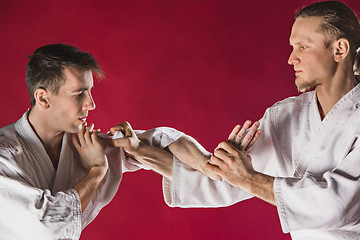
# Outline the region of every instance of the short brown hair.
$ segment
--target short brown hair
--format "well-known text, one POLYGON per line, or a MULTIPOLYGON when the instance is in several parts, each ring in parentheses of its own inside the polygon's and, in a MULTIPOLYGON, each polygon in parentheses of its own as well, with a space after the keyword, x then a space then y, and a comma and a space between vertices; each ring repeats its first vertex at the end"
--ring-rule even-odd
POLYGON ((35 50, 32 56, 29 56, 29 61, 26 70, 26 82, 31 100, 31 106, 35 105, 34 93, 36 89, 43 88, 55 94, 58 94, 61 85, 65 80, 63 71, 65 67, 74 68, 81 71, 91 71, 98 76, 102 78, 103 73, 93 56, 88 53, 80 51, 78 48, 68 45, 62 44, 51 44, 39 48, 35 50))

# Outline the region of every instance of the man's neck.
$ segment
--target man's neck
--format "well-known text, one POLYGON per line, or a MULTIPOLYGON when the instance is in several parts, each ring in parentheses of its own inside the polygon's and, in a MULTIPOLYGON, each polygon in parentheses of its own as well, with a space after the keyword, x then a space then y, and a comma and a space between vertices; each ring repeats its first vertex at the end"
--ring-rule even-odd
POLYGON ((62 141, 63 135, 64 137, 64 132, 60 132, 53 129, 47 120, 46 116, 43 116, 44 114, 35 108, 30 110, 28 116, 28 120, 31 126, 41 141, 48 155, 52 162, 55 169, 57 168, 58 163, 60 155, 62 141))
POLYGON ((336 76, 330 81, 317 86, 316 91, 318 107, 321 118, 323 120, 337 102, 353 88, 358 84, 356 79, 352 72, 349 74, 342 73, 340 77, 336 76))

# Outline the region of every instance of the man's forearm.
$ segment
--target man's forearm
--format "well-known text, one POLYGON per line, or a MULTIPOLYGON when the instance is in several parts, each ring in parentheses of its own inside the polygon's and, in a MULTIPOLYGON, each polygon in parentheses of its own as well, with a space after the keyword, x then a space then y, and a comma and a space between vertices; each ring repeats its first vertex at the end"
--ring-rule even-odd
POLYGON ((275 206, 276 206, 276 204, 273 187, 274 189, 274 177, 269 176, 261 173, 255 172, 257 173, 252 174, 252 176, 243 181, 239 186, 251 194, 275 206))
POLYGON ((173 156, 170 152, 164 149, 155 147, 153 146, 142 143, 141 142, 139 147, 134 155, 137 161, 138 161, 148 166, 153 170, 171 180, 172 178, 172 174, 173 156))
POLYGON ((100 184, 105 175, 107 171, 107 167, 99 166, 93 166, 85 177, 80 180, 73 188, 77 191, 80 198, 82 211, 84 211, 87 206, 91 200, 100 184))
POLYGON ((171 181, 172 177, 173 157, 174 156, 182 162, 187 165, 206 174, 215 179, 219 179, 218 175, 208 171, 205 167, 206 163, 210 158, 211 154, 202 147, 196 140, 189 136, 185 135, 174 142, 168 146, 168 151, 164 149, 155 147, 142 143, 141 143, 136 151, 131 153, 135 158, 138 161, 145 165, 149 166, 153 170, 170 179, 171 181))
POLYGON ((170 152, 185 164, 197 170, 199 170, 203 172, 204 168, 206 162, 210 159, 211 153, 209 152, 193 138, 187 135, 184 135, 176 141, 168 146, 170 152))

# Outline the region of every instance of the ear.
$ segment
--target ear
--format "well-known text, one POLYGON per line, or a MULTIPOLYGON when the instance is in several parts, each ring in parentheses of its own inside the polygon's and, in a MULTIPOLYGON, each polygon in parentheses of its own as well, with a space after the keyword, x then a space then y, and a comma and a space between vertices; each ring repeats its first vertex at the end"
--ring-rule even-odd
POLYGON ((336 62, 340 62, 346 58, 349 54, 350 50, 350 45, 348 40, 344 38, 342 38, 334 42, 335 46, 334 47, 335 52, 334 55, 334 59, 336 62))
POLYGON ((43 109, 48 109, 50 106, 49 96, 48 92, 44 89, 42 88, 38 88, 34 93, 34 97, 37 104, 43 109))

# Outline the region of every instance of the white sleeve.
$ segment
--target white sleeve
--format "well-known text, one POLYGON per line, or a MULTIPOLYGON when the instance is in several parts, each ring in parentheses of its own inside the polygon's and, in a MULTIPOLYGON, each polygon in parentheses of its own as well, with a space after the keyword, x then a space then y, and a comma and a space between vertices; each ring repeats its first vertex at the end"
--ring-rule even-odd
MULTIPOLYGON (((169 206, 176 207, 217 207, 228 206, 252 197, 252 195, 237 187, 232 186, 224 180, 212 180, 202 173, 191 168, 182 163, 174 157, 172 181, 165 178, 163 180, 163 189, 165 201, 169 206)), ((260 121, 261 123, 262 134, 253 148, 250 154, 252 156, 254 168, 258 171, 263 172, 272 173, 276 172, 276 164, 279 153, 276 151, 274 146, 276 143, 273 137, 274 128, 271 122, 270 114, 268 110, 260 121)))
POLYGON ((346 230, 358 223, 360 214, 360 170, 359 166, 360 150, 360 146, 356 147, 338 165, 335 169, 326 172, 321 176, 313 176, 308 173, 301 179, 295 178, 283 178, 279 177, 275 179, 274 186, 275 197, 278 211, 283 231, 286 232, 304 229, 321 229, 325 230, 342 229, 346 230))
MULTIPOLYGON (((28 233, 36 229, 39 229, 38 236, 40 237, 28 235, 28 239, 43 239, 47 236, 58 239, 77 239, 80 237, 81 229, 81 205, 79 197, 76 191, 72 189, 63 192, 59 192, 54 195, 53 196, 49 190, 43 190, 32 187, 20 181, 15 180, 0 174, 0 199, 7 199, 8 206, 5 210, 17 209, 16 211, 6 212, 1 211, 2 219, 7 215, 12 215, 7 220, 11 221, 12 220, 17 222, 10 223, 8 222, 0 224, 1 228, 9 224, 19 227, 18 231, 22 231, 27 229, 28 233), (18 225, 20 223, 26 223, 25 226, 18 225), (31 219, 32 222, 26 222, 26 219, 31 219)), ((4 229, 0 229, 3 238, 6 233, 11 234, 15 232, 4 229)))
POLYGON ((256 171, 272 176, 277 176, 279 173, 279 169, 283 169, 288 167, 287 165, 278 163, 284 163, 284 154, 281 152, 283 148, 280 147, 277 141, 279 132, 274 123, 273 118, 274 114, 273 113, 277 108, 272 107, 267 109, 263 116, 261 120, 259 120, 260 124, 260 128, 262 132, 260 136, 256 142, 249 151, 248 153, 251 157, 253 166, 256 171))
POLYGON ((245 199, 252 197, 253 196, 239 188, 233 186, 222 180, 212 180, 202 173, 187 166, 182 163, 174 157, 173 160, 173 170, 172 181, 166 178, 163 178, 163 189, 165 201, 170 207, 182 207, 186 208, 195 207, 223 207, 228 206, 245 199))
POLYGON ((177 140, 182 136, 185 134, 173 128, 167 127, 159 127, 147 131, 135 130, 135 132, 138 136, 139 139, 152 146, 158 147, 165 148, 177 140))

